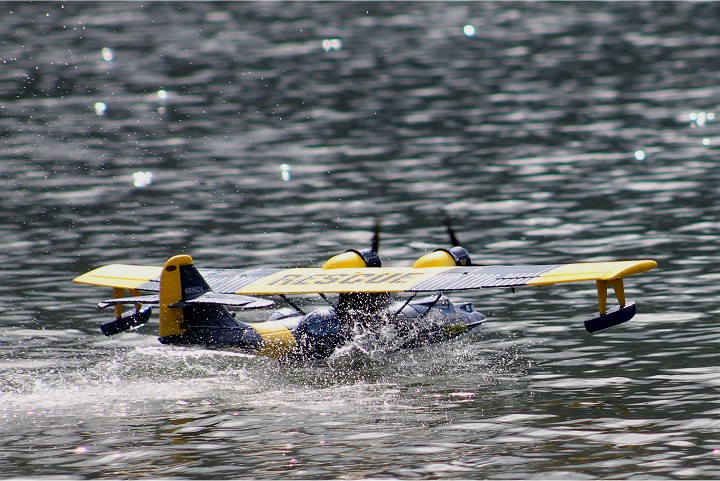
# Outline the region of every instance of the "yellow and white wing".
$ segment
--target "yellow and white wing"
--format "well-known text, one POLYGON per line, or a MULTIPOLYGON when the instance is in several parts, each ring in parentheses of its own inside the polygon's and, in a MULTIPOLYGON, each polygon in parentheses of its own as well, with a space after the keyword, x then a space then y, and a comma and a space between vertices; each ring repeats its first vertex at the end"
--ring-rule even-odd
MULTIPOLYGON (((561 283, 591 281, 612 281, 653 269, 658 264, 651 260, 576 263, 560 265, 524 265, 414 268, 410 267, 344 268, 332 269, 312 268, 198 269, 213 290, 219 293, 255 295, 371 292, 418 292, 458 291, 496 287, 540 286, 561 283)), ((158 291, 161 267, 120 264, 112 264, 95 269, 74 279, 75 282, 92 285, 151 291, 158 291)))

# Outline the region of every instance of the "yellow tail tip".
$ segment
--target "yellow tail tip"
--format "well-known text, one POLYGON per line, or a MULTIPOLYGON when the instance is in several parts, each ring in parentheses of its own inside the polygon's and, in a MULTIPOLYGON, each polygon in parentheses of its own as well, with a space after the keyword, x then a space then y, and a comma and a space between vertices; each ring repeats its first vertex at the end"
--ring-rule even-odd
POLYGON ((177 255, 170 258, 165 262, 164 267, 165 270, 168 270, 168 268, 172 267, 171 271, 178 267, 185 265, 192 264, 193 260, 191 256, 187 255, 177 255))

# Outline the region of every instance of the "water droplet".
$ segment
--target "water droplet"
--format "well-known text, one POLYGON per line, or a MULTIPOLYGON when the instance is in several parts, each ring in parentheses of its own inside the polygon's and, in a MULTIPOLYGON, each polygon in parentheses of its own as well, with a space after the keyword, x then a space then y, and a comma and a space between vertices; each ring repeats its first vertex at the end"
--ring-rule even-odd
POLYGON ((107 109, 107 105, 103 102, 95 102, 94 107, 96 115, 101 116, 105 115, 107 109))
POLYGON ((336 39, 324 39, 322 42, 322 48, 327 51, 334 50, 340 50, 342 47, 342 43, 340 39, 334 38, 336 39))
POLYGON ((82 446, 77 446, 74 451, 75 454, 85 454, 89 452, 89 448, 86 446, 84 446, 80 445, 82 446))
POLYGON ((463 32, 467 37, 471 37, 475 35, 476 31, 475 27, 471 25, 468 24, 463 27, 463 32))
POLYGON ((151 184, 153 176, 152 172, 137 172, 133 173, 134 180, 133 185, 138 188, 145 187, 151 184))
POLYGON ((289 181, 291 177, 290 166, 284 163, 280 165, 281 174, 281 178, 285 181, 289 181))
POLYGON ((645 160, 646 156, 645 152, 642 150, 636 150, 634 154, 636 160, 640 161, 645 160))
POLYGON ((715 118, 715 114, 712 112, 706 112, 693 112, 687 115, 691 123, 691 127, 704 127, 708 121, 713 121, 715 118))
POLYGON ((101 53, 103 59, 107 62, 112 62, 114 58, 114 53, 110 48, 104 47, 106 48, 102 48, 101 53))

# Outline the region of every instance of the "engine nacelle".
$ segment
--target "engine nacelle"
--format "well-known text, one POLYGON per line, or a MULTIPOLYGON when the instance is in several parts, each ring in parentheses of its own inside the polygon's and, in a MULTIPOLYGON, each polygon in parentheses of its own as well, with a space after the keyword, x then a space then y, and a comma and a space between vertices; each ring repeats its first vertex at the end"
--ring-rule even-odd
POLYGON ((350 268, 381 267, 381 261, 377 254, 371 249, 366 249, 358 250, 350 249, 350 250, 332 257, 326 261, 322 267, 324 269, 350 268))
POLYGON ((413 268, 442 267, 467 266, 471 266, 471 260, 467 250, 459 246, 454 246, 449 249, 438 249, 431 253, 423 255, 413 264, 413 268))

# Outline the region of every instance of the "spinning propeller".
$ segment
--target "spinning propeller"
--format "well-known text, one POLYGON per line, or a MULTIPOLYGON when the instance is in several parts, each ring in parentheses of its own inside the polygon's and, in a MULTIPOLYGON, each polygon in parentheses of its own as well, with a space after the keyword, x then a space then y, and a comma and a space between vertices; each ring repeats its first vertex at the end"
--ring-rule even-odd
POLYGON ((332 257, 325 262, 322 267, 323 269, 346 268, 381 267, 381 261, 377 253, 379 249, 380 235, 380 223, 376 220, 374 227, 374 232, 370 248, 360 249, 350 249, 343 253, 332 257))
POLYGON ((445 249, 438 249, 431 253, 422 256, 413 264, 413 268, 440 267, 467 266, 474 265, 467 250, 461 246, 451 224, 449 217, 445 217, 445 225, 452 247, 445 249))
MULTIPOLYGON (((445 218, 445 224, 451 247, 446 249, 438 249, 431 253, 422 256, 412 265, 416 268, 437 267, 474 266, 467 250, 461 246, 452 226, 449 217, 445 218)), ((332 257, 325 262, 322 269, 347 268, 381 267, 381 261, 378 255, 380 240, 380 223, 376 220, 370 248, 360 249, 350 249, 343 253, 332 257)))
POLYGON ((450 217, 448 215, 444 221, 449 238, 452 246, 449 251, 456 261, 456 265, 461 266, 476 266, 479 264, 474 264, 471 260, 469 253, 466 249, 461 246, 452 226, 450 217))
POLYGON ((444 221, 451 245, 454 247, 460 246, 460 244, 454 232, 454 230, 452 226, 450 216, 446 217, 444 221))
POLYGON ((380 233, 380 223, 376 218, 374 225, 374 231, 372 240, 371 245, 371 249, 376 255, 379 251, 380 233))

